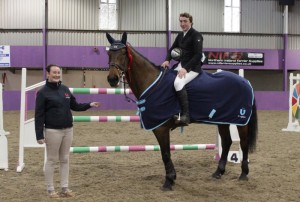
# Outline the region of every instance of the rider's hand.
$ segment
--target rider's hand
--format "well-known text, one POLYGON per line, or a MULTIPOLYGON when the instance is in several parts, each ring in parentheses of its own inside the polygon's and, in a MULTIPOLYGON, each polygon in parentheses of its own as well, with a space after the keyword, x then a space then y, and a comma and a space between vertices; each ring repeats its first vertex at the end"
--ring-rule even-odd
POLYGON ((182 79, 183 78, 185 78, 185 76, 187 72, 188 71, 184 68, 181 68, 178 72, 178 74, 177 72, 178 77, 182 79))
POLYGON ((164 68, 168 68, 169 66, 169 61, 165 61, 160 65, 164 68))

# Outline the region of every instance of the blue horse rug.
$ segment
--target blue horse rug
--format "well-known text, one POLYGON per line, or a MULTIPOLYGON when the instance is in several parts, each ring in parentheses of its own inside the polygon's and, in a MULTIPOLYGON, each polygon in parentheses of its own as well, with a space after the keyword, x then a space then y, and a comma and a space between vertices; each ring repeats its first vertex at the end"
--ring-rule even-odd
MULTIPOLYGON (((185 86, 188 94, 190 116, 191 122, 198 123, 223 124, 246 125, 251 117, 254 100, 254 95, 252 87, 249 81, 239 75, 226 71, 222 71, 214 73, 209 73, 204 71, 185 86)), ((159 76, 148 89, 145 90, 137 101, 138 109, 142 127, 146 130, 153 130, 163 124, 175 115, 179 113, 181 109, 179 103, 174 87, 174 81, 178 72, 171 69, 169 70, 162 70, 159 76)))

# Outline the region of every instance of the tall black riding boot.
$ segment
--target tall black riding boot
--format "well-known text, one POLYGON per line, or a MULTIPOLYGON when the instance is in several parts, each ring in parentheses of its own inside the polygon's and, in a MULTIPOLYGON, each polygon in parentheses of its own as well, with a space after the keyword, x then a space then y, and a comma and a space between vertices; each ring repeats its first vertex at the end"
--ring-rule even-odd
POLYGON ((189 110, 189 106, 187 92, 185 88, 181 89, 183 90, 177 91, 176 92, 177 96, 179 100, 179 102, 181 109, 181 114, 179 122, 179 124, 188 125, 190 123, 189 110))

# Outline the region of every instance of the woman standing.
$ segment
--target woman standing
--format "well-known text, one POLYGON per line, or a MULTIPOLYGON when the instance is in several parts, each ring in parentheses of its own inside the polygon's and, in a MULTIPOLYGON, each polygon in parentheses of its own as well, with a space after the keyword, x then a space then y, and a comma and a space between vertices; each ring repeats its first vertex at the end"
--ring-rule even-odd
POLYGON ((60 80, 61 76, 61 70, 59 66, 55 65, 48 65, 46 69, 47 73, 47 77, 46 84, 38 91, 36 99, 35 116, 35 123, 36 139, 39 144, 46 144, 47 157, 45 167, 45 178, 48 194, 51 198, 66 197, 72 197, 76 194, 69 189, 69 155, 73 137, 73 119, 71 111, 84 111, 92 107, 100 107, 100 102, 82 103, 77 103, 75 98, 71 93, 68 87, 62 84, 60 80), (55 192, 53 180, 54 176, 54 163, 59 160, 60 164, 60 180, 61 190, 60 195, 56 192, 55 192))

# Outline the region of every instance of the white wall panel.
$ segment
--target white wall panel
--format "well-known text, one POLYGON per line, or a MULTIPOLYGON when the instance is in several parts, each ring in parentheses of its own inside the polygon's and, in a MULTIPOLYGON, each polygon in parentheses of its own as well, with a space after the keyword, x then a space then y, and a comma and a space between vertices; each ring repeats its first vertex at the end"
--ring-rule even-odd
POLYGON ((184 0, 172 0, 172 8, 171 27, 172 31, 180 31, 179 20, 179 14, 185 12, 190 13, 193 17, 194 24, 193 27, 199 31, 204 32, 223 32, 223 22, 224 4, 223 0, 188 0, 190 1, 184 0))
POLYGON ((283 6, 280 6, 278 0, 241 0, 241 17, 242 15, 241 22, 241 32, 248 33, 262 33, 275 34, 279 34, 283 33, 283 6))
POLYGON ((134 47, 166 47, 166 38, 165 34, 150 33, 138 34, 129 33, 128 36, 128 42, 134 47))
MULTIPOLYGON (((226 48, 257 49, 283 49, 283 41, 282 36, 272 35, 267 36, 261 35, 232 35, 212 34, 203 34, 204 41, 203 42, 203 47, 206 48, 226 48)), ((172 43, 177 35, 177 34, 173 33, 171 37, 172 43)))
POLYGON ((99 0, 48 0, 48 12, 49 10, 48 17, 49 15, 48 24, 48 29, 67 29, 90 30, 97 30, 99 26, 98 24, 99 14, 99 0))
MULTIPOLYGON (((250 48, 283 49, 283 39, 279 34, 283 34, 283 6, 279 5, 278 0, 241 0, 241 27, 242 31, 241 35, 223 35, 223 10, 224 4, 223 0, 172 0, 171 6, 172 18, 171 20, 172 30, 179 31, 178 16, 180 12, 188 12, 192 14, 194 18, 194 27, 201 32, 205 32, 204 39, 204 47, 209 48, 250 48), (246 33, 258 33, 267 35, 250 35, 246 33), (214 32, 209 35, 208 32, 214 32)), ((107 43, 104 33, 89 32, 84 30, 98 30, 99 0, 48 0, 49 18, 49 29, 66 29, 83 30, 74 32, 58 31, 50 31, 48 37, 49 45, 106 45, 107 43)), ((120 30, 137 31, 145 31, 144 33, 129 33, 128 38, 134 46, 147 47, 166 47, 166 33, 152 33, 147 31, 166 31, 167 27, 167 19, 166 10, 167 0, 120 0, 119 3, 120 30)), ((0 0, 0 28, 5 29, 43 29, 43 18, 44 0, 0 0)), ((42 45, 42 33, 29 31, 19 32, 9 31, 0 33, 0 41, 3 44, 14 45, 42 45)), ((289 37, 289 49, 300 49, 300 27, 300 0, 296 0, 295 5, 289 7, 289 33, 293 35, 289 37)), ((172 40, 174 40, 176 34, 172 34, 172 40)))
POLYGON ((119 29, 124 30, 135 30, 156 31, 163 31, 167 29, 166 10, 166 0, 120 0, 120 12, 119 16, 120 18, 119 29))
POLYGON ((0 28, 7 29, 39 29, 43 27, 43 20, 44 4, 42 0, 0 0, 0 28))
POLYGON ((42 32, 0 32, 0 44, 3 45, 7 45, 34 46, 41 46, 42 44, 42 32))
POLYGON ((97 34, 92 32, 66 32, 52 31, 48 33, 48 45, 67 45, 72 46, 70 45, 77 46, 91 46, 95 45, 95 37, 97 37, 97 34))
POLYGON ((204 35, 204 47, 207 48, 225 48, 256 49, 282 49, 283 47, 283 41, 281 36, 274 36, 252 35, 238 36, 236 35, 204 35))
MULTIPOLYGON (((67 32, 51 31, 48 35, 48 45, 52 45, 85 46, 107 46, 108 44, 105 33, 87 32, 67 32)), ((166 47, 166 38, 165 34, 149 33, 127 33, 127 41, 131 43, 132 46, 137 47, 166 47)), ((113 33, 115 34, 110 34, 116 39, 121 39, 122 33, 117 33, 119 34, 113 33)))
POLYGON ((293 50, 299 50, 300 48, 300 36, 289 36, 288 39, 288 49, 293 50))
POLYGON ((290 6, 288 7, 289 13, 288 12, 289 17, 288 28, 289 26, 288 32, 291 34, 296 34, 300 35, 300 0, 296 0, 294 6, 290 6))

